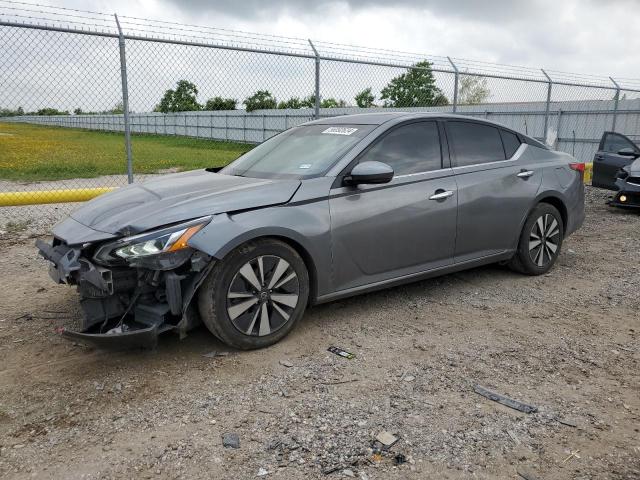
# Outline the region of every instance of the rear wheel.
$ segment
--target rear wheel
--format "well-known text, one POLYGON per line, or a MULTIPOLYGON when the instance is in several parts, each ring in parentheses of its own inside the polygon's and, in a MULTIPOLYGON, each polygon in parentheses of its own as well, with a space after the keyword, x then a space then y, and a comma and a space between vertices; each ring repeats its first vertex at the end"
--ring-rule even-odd
POLYGON ((226 344, 241 349, 250 349, 261 348, 275 343, 288 334, 302 316, 306 307, 309 293, 309 282, 308 273, 304 262, 294 249, 285 243, 274 239, 260 239, 246 244, 233 251, 215 266, 201 287, 199 295, 199 309, 203 321, 210 331, 226 344))
POLYGON ((539 275, 548 272, 554 264, 560 252, 564 234, 564 227, 561 215, 555 207, 546 203, 539 203, 528 216, 521 233, 516 253, 509 263, 510 268, 529 275, 539 275))

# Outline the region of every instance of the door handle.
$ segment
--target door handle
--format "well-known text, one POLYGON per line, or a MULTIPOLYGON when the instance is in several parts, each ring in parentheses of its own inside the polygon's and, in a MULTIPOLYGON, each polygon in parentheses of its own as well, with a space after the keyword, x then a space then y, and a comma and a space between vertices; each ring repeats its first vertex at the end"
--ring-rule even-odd
POLYGON ((522 170, 516 175, 520 178, 527 178, 531 177, 534 173, 534 171, 530 170, 522 170))
POLYGON ((438 189, 434 194, 429 197, 430 200, 440 200, 445 199, 452 196, 455 193, 452 191, 438 189))
POLYGON ((604 160, 604 156, 602 155, 596 155, 595 158, 597 160, 604 160))

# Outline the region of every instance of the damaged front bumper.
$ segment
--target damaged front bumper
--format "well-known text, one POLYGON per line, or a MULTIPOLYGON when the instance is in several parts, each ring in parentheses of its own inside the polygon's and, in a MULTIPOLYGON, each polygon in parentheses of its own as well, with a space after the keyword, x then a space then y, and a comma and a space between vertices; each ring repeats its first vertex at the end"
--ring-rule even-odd
POLYGON ((157 344, 158 334, 168 331, 175 331, 182 337, 200 322, 198 313, 191 302, 200 284, 213 266, 212 258, 199 251, 189 248, 167 255, 160 255, 152 260, 141 261, 134 265, 102 266, 93 261, 94 244, 70 245, 55 237, 52 244, 38 239, 36 245, 41 255, 52 263, 48 272, 55 283, 64 283, 76 286, 80 297, 83 319, 79 331, 63 330, 62 337, 103 348, 154 348, 157 344))
POLYGON ((620 208, 635 209, 640 209, 640 176, 631 176, 622 172, 616 180, 615 184, 618 190, 613 198, 608 203, 609 205, 620 208))

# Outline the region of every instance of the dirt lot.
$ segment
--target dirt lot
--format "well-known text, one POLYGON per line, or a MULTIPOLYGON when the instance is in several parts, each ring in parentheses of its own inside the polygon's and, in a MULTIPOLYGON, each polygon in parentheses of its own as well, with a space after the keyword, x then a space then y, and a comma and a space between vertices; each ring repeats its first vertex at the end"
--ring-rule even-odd
POLYGON ((537 479, 640 479, 640 215, 606 208, 604 192, 588 191, 588 218, 584 228, 567 240, 558 263, 550 274, 536 278, 519 276, 495 265, 313 308, 289 337, 272 348, 251 352, 231 352, 201 329, 182 340, 166 336, 154 352, 109 353, 91 350, 60 339, 55 328, 72 324, 77 313, 73 289, 50 282, 45 263, 37 258, 32 238, 5 237, 0 248, 2 307, 0 314, 0 478, 312 478, 483 478, 515 479, 519 471, 537 479), (539 412, 525 415, 473 393, 475 383, 538 407, 539 412), (382 429, 397 435, 400 440, 389 450, 375 455, 373 440, 382 429), (222 434, 238 433, 240 449, 223 448, 222 434), (325 351, 333 344, 357 355, 350 361, 325 351), (395 467, 395 455, 403 454, 408 462, 395 467), (213 351, 225 353, 219 356, 202 356, 213 351))

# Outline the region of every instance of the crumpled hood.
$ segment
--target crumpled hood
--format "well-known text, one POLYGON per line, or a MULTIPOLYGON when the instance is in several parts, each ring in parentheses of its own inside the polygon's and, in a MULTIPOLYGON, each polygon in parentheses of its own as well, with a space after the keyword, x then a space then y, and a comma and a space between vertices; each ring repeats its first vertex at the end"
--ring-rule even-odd
POLYGON ((202 169, 164 176, 139 184, 133 184, 95 198, 70 215, 73 219, 86 226, 99 231, 114 234, 131 235, 161 226, 208 215, 269 206, 288 202, 299 187, 300 180, 277 180, 249 178, 216 174, 202 169))

